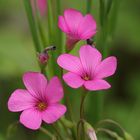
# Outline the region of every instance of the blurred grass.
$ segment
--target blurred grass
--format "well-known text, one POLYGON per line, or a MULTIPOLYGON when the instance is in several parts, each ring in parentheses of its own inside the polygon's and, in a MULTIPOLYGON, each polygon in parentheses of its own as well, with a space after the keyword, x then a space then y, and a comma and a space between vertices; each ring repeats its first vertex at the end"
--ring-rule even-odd
MULTIPOLYGON (((118 56, 118 69, 116 75, 112 78, 109 79, 112 85, 112 88, 106 92, 106 98, 104 106, 104 117, 113 119, 119 122, 129 132, 134 136, 136 140, 140 139, 140 135, 139 131, 140 127, 140 112, 139 108, 140 104, 140 85, 139 87, 140 79, 140 64, 139 66, 140 58, 140 27, 139 29, 140 21, 140 1, 138 0, 130 1, 132 0, 123 0, 120 7, 118 15, 117 25, 113 42, 111 50, 111 54, 118 56)), ((15 113, 12 113, 7 110, 7 100, 11 93, 17 88, 24 88, 21 77, 25 71, 38 71, 39 69, 36 60, 35 52, 33 46, 26 18, 22 1, 15 0, 13 1, 9 1, 1 0, 0 9, 0 140, 5 140, 6 131, 9 125, 18 119, 19 114, 15 113)), ((38 140, 45 140, 46 136, 41 133, 37 132, 29 133, 31 132, 19 125, 18 127, 19 129, 12 135, 11 139, 16 140, 14 139, 27 140, 31 139, 38 140)), ((86 113, 88 118, 91 123, 93 123, 94 113, 93 108, 94 108, 92 103, 94 95, 90 93, 86 101, 86 105, 88 108, 86 113)), ((70 7, 75 8, 80 10, 84 13, 86 12, 85 7, 86 0, 79 4, 80 0, 74 1, 75 0, 68 1, 63 3, 65 7, 70 7)), ((79 105, 79 94, 75 94, 80 90, 72 90, 70 96, 75 113, 79 105)), ((94 0, 92 13, 97 20, 98 18, 98 4, 97 0, 94 0)), ((75 114, 74 117, 77 118, 79 114, 75 114)), ((78 48, 74 49, 77 50, 78 48)))

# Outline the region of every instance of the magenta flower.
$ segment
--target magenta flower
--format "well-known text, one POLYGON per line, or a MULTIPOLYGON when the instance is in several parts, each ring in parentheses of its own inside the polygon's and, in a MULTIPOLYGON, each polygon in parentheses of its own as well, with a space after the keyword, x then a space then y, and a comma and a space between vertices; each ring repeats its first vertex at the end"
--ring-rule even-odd
POLYGON ((68 9, 64 11, 64 16, 59 16, 59 18, 58 25, 61 30, 67 34, 67 41, 66 46, 67 44, 67 49, 69 50, 73 49, 74 45, 79 41, 82 40, 86 40, 90 38, 94 35, 95 35, 96 31, 96 22, 93 17, 89 14, 88 14, 85 16, 84 16, 78 11, 74 9, 68 9))
POLYGON ((95 48, 89 45, 85 45, 81 47, 79 52, 80 58, 77 57, 69 54, 63 54, 58 57, 57 62, 59 65, 60 66, 66 70, 70 71, 62 76, 64 80, 70 87, 75 88, 79 88, 80 86, 84 86, 86 89, 91 90, 100 90, 107 89, 111 87, 109 83, 103 79, 114 74, 117 66, 117 61, 115 57, 113 56, 107 58, 102 61, 101 62, 102 57, 100 52, 95 48))
POLYGON ((35 72, 28 72, 24 74, 23 79, 24 84, 28 90, 18 89, 14 91, 9 99, 8 104, 8 109, 13 112, 18 112, 23 111, 20 116, 20 123, 21 123, 26 127, 35 130, 40 128, 42 121, 42 120, 47 123, 49 124, 53 123, 59 119, 66 111, 66 107, 58 102, 63 98, 63 89, 61 84, 58 78, 57 77, 53 77, 50 81, 48 84, 48 82, 43 74, 35 72))

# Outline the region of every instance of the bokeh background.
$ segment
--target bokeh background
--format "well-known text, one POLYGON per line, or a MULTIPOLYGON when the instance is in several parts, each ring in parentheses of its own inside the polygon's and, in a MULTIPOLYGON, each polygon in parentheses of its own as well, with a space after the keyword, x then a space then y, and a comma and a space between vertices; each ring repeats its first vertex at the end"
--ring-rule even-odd
MULTIPOLYGON (((118 11, 116 25, 115 33, 112 44, 111 49, 112 54, 117 56, 118 60, 118 67, 117 72, 114 77, 110 78, 112 84, 112 88, 106 92, 104 106, 104 118, 110 118, 115 120, 121 124, 136 140, 140 139, 140 76, 140 0, 122 0, 118 11)), ((26 71, 39 71, 39 69, 36 61, 36 57, 31 36, 26 17, 23 1, 15 0, 8 1, 0 0, 0 140, 5 140, 7 133, 12 132, 8 137, 9 140, 44 140, 46 139, 45 135, 39 132, 33 132, 26 129, 20 125, 18 125, 18 129, 13 129, 15 128, 10 126, 18 120, 19 114, 9 112, 7 108, 7 102, 8 98, 13 91, 17 88, 24 88, 22 81, 22 74, 26 71)), ((68 0, 63 3, 64 7, 70 7, 78 9, 85 12, 85 0, 81 1, 81 0, 68 0)), ((86 112, 89 122, 93 123, 94 114, 92 100, 93 102, 93 95, 89 95, 87 102, 88 111, 86 112)), ((99 5, 97 4, 97 0, 94 0, 93 4, 94 3, 92 11, 95 18, 98 18, 98 14, 99 5)), ((73 102, 74 102, 78 101, 79 96, 75 95, 73 102)), ((73 103, 74 107, 75 103, 73 103)))

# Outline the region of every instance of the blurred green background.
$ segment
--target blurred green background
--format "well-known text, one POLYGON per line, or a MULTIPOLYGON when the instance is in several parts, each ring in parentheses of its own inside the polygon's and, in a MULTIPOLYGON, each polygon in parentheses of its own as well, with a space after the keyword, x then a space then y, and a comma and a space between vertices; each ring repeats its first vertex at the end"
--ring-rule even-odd
MULTIPOLYGON (((116 55, 118 59, 118 67, 117 72, 111 80, 112 88, 106 92, 103 112, 104 114, 103 118, 110 118, 120 123, 136 140, 140 140, 140 108, 139 110, 140 104, 140 0, 122 0, 118 12, 118 16, 116 26, 115 34, 112 45, 111 50, 111 54, 116 55)), ((6 140, 8 126, 18 120, 19 114, 15 113, 9 112, 7 108, 7 102, 8 98, 13 91, 17 88, 24 88, 24 85, 22 83, 22 74, 26 71, 39 71, 39 69, 36 60, 35 51, 33 45, 32 40, 27 21, 23 3, 22 1, 16 0, 10 1, 0 0, 0 140, 6 140)), ((20 125, 18 125, 18 130, 14 131, 12 127, 12 133, 9 137, 10 140, 33 140, 44 140, 46 139, 45 135, 39 132, 33 132, 26 129, 20 125)), ((72 7, 80 10, 85 12, 85 4, 86 0, 76 0, 68 0, 64 3, 64 7, 72 7)), ((86 112, 89 122, 93 123, 94 114, 92 101, 94 95, 90 94, 86 102, 88 110, 86 112)), ((95 18, 98 18, 98 12, 99 6, 96 0, 93 0, 93 7, 92 11, 95 18)), ((73 105, 79 104, 79 96, 75 93, 71 95, 74 96, 73 105)))

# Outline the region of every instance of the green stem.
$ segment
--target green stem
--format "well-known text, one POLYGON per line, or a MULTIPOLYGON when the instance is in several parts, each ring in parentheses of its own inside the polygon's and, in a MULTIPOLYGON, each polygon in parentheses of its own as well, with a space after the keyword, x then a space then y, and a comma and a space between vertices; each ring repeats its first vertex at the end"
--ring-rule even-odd
POLYGON ((54 123, 52 126, 56 133, 60 139, 60 140, 64 140, 60 132, 60 131, 54 123))
POLYGON ((113 0, 108 0, 107 2, 106 15, 107 17, 110 11, 112 6, 113 0))
POLYGON ((79 120, 77 124, 77 140, 81 140, 81 136, 80 133, 81 127, 80 126, 83 122, 83 120, 79 120))
POLYGON ((49 38, 50 43, 49 41, 49 43, 51 46, 54 41, 54 37, 53 33, 54 25, 53 16, 54 18, 52 8, 52 0, 47 0, 48 6, 48 24, 49 38))
POLYGON ((91 13, 92 5, 92 0, 87 0, 87 12, 86 10, 87 13, 91 13))
POLYGON ((115 132, 108 129, 103 128, 99 128, 98 127, 97 132, 103 132, 107 134, 113 138, 117 140, 125 140, 121 137, 115 132))
POLYGON ((102 92, 103 91, 98 91, 100 92, 96 92, 98 93, 94 95, 96 96, 95 99, 95 106, 96 104, 95 111, 95 123, 99 121, 102 117, 103 108, 104 100, 104 96, 102 92))
POLYGON ((41 131, 47 135, 51 138, 55 137, 54 136, 53 134, 44 128, 42 127, 40 127, 40 131, 41 131))
POLYGON ((35 47, 35 48, 37 52, 41 52, 41 48, 40 44, 37 30, 34 17, 33 16, 31 4, 30 0, 24 0, 24 4, 26 12, 28 19, 29 25, 31 32, 35 47))
POLYGON ((56 26, 57 34, 56 38, 58 46, 60 49, 59 48, 57 52, 59 53, 57 54, 60 54, 63 48, 62 45, 62 33, 60 29, 59 30, 57 23, 58 25, 58 18, 61 13, 61 0, 56 0, 57 7, 56 8, 56 26))
POLYGON ((81 120, 84 119, 84 102, 87 94, 87 90, 86 92, 85 88, 83 94, 81 98, 80 111, 80 118, 81 120))
POLYGON ((60 118, 60 123, 61 123, 65 131, 67 136, 69 137, 67 138, 71 138, 71 135, 68 130, 70 129, 68 128, 67 127, 63 121, 62 122, 60 118))
POLYGON ((104 0, 100 0, 100 9, 99 7, 100 11, 100 25, 103 26, 104 25, 104 21, 105 9, 105 5, 104 0))
POLYGON ((77 138, 78 140, 85 139, 84 125, 83 121, 84 119, 84 102, 87 95, 87 90, 85 89, 83 89, 83 92, 81 98, 80 111, 80 119, 78 123, 77 124, 77 138), (81 124, 81 128, 80 126, 81 124), (81 136, 82 134, 82 138, 81 136), (80 133, 81 132, 83 133, 80 133))

